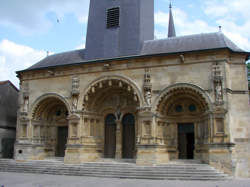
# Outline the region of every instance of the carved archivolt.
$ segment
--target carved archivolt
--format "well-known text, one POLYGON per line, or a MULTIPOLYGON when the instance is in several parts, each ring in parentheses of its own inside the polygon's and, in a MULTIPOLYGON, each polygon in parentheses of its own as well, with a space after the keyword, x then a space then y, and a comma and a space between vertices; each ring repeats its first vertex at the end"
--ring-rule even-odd
POLYGON ((43 113, 45 112, 48 113, 49 108, 53 109, 53 111, 56 107, 60 107, 65 108, 65 111, 70 111, 70 106, 66 100, 61 96, 57 94, 53 93, 49 93, 41 96, 33 103, 31 108, 32 108, 30 112, 32 119, 37 118, 43 113))
POLYGON ((171 111, 171 107, 172 109, 177 102, 182 103, 181 106, 185 108, 186 105, 192 106, 192 101, 197 108, 198 106, 199 111, 203 111, 203 112, 207 111, 211 111, 211 101, 208 95, 200 87, 190 84, 183 83, 179 83, 171 86, 163 90, 158 98, 154 104, 155 110, 163 115, 174 111, 171 111))
POLYGON ((143 97, 140 91, 136 85, 130 80, 120 76, 107 76, 99 78, 90 84, 89 84, 84 94, 83 99, 83 106, 84 110, 90 111, 94 111, 101 110, 102 107, 107 108, 116 106, 117 107, 125 107, 131 105, 135 105, 138 107, 142 105, 143 103, 143 97))

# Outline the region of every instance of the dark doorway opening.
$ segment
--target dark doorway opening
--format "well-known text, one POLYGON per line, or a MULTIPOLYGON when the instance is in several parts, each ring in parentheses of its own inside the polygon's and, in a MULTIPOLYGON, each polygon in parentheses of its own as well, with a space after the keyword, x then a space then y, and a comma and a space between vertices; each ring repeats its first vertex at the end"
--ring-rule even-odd
POLYGON ((194 124, 192 123, 181 123, 183 124, 178 124, 178 145, 179 155, 179 159, 194 159, 194 138, 194 124))
POLYGON ((116 119, 114 115, 112 114, 108 114, 105 120, 105 140, 104 153, 104 157, 107 158, 115 158, 116 148, 116 124, 115 119, 116 119))
POLYGON ((135 146, 135 119, 133 115, 131 114, 126 114, 123 118, 122 122, 123 128, 123 133, 122 150, 122 157, 125 158, 134 158, 135 146))
POLYGON ((13 138, 3 138, 2 141, 2 157, 5 158, 13 158, 14 152, 14 147, 15 139, 13 138))
POLYGON ((65 155, 66 146, 67 142, 68 134, 68 127, 58 127, 58 137, 56 156, 59 157, 64 157, 65 155))

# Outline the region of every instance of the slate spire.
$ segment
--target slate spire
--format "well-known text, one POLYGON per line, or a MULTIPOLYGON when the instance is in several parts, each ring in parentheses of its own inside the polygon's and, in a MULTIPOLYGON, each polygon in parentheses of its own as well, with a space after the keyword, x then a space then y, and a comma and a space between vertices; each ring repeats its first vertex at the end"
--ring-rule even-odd
POLYGON ((172 37, 176 37, 176 35, 174 21, 172 13, 172 6, 170 1, 169 10, 169 19, 168 34, 168 38, 172 37))

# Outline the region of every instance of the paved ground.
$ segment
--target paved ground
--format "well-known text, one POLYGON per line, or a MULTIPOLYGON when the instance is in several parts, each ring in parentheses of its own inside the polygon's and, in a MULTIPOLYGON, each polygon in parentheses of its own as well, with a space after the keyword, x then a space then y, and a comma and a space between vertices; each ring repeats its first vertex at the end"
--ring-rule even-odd
POLYGON ((190 181, 181 181, 151 180, 142 180, 120 179, 111 179, 99 178, 85 177, 63 176, 50 175, 32 174, 7 173, 0 172, 0 187, 60 187, 119 187, 153 187, 151 186, 160 187, 175 187, 179 186, 192 187, 250 187, 250 179, 246 180, 246 179, 227 181, 219 182, 190 181))

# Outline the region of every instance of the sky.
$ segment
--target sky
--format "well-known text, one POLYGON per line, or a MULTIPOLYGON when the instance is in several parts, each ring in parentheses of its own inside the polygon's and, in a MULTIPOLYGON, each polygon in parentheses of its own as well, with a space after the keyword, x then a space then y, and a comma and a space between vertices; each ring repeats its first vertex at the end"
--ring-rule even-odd
MULTIPOLYGON (((72 50, 84 48, 85 44, 88 16, 89 0, 0 0, 0 81, 9 80, 19 87, 19 81, 14 72, 25 69, 47 56, 47 51, 51 54, 72 50)), ((218 32, 221 25, 222 27, 222 32, 237 45, 244 50, 250 51, 250 4, 249 0, 172 0, 173 13, 177 36, 203 33, 218 32)), ((169 0, 155 0, 155 39, 167 38, 169 14, 169 0)))

